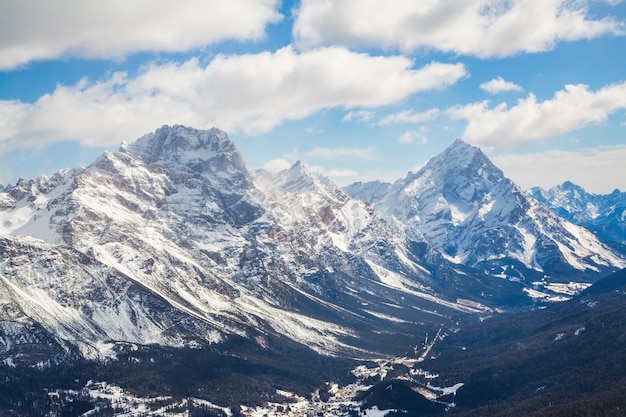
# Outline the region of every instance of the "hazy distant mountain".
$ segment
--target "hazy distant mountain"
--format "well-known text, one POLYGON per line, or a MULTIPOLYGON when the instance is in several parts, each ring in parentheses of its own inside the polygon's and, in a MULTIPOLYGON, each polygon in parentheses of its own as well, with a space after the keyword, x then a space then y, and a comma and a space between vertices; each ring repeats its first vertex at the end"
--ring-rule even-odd
POLYGON ((607 243, 615 242, 621 245, 626 245, 626 193, 615 189, 612 193, 604 195, 588 193, 582 187, 567 181, 562 184, 547 190, 536 187, 530 190, 530 196, 546 204, 558 215, 576 224, 586 227, 595 233, 599 239, 607 243))

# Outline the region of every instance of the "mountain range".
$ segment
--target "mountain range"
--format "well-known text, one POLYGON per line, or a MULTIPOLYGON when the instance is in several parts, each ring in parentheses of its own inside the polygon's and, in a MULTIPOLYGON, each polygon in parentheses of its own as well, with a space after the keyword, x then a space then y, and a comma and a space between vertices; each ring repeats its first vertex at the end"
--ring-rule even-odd
POLYGON ((606 274, 607 268, 622 266, 623 258, 604 244, 590 231, 558 216, 545 205, 532 198, 505 176, 480 150, 459 139, 441 154, 432 158, 424 167, 391 185, 376 182, 352 184, 345 189, 348 194, 369 203, 379 215, 415 241, 424 240, 451 262, 485 270, 491 275, 508 279, 531 280, 548 279, 551 283, 555 278, 580 279, 606 274))
POLYGON ((589 193, 579 186, 567 180, 562 184, 547 190, 537 187, 530 189, 530 195, 537 200, 546 204, 561 217, 574 223, 585 227, 594 232, 601 241, 608 244, 621 246, 626 245, 626 193, 615 189, 612 193, 604 195, 589 193))
MULTIPOLYGON (((242 357, 261 351, 270 357, 278 352, 306 350, 319 357, 376 360, 416 349, 426 334, 454 330, 469 318, 528 309, 539 303, 569 299, 599 279, 626 266, 626 253, 619 244, 606 244, 606 236, 583 227, 579 217, 563 218, 546 197, 542 203, 509 180, 479 149, 458 140, 419 170, 393 183, 358 183, 341 189, 326 177, 311 172, 300 161, 282 172, 249 171, 236 145, 220 129, 198 130, 182 126, 164 126, 111 153, 107 152, 85 168, 75 168, 0 188, 0 360, 7 366, 52 366, 79 360, 109 361, 140 349, 241 350, 235 346, 248 346, 242 357)), ((610 217, 624 227, 623 216, 610 217)), ((598 212, 609 213, 607 202, 598 212)))

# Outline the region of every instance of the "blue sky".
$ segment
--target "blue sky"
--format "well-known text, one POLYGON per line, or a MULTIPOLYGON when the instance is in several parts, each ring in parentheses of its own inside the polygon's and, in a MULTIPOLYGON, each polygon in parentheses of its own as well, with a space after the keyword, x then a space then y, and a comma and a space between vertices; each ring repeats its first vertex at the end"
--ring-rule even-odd
POLYGON ((537 185, 547 188, 569 179, 598 194, 626 188, 626 37, 626 3, 616 0, 463 0, 456 1, 370 0, 281 1, 273 0, 152 0, 93 2, 78 0, 34 0, 20 1, 0 0, 0 185, 53 173, 62 168, 88 164, 105 150, 116 150, 122 141, 131 141, 165 124, 182 124, 198 128, 218 127, 226 131, 241 150, 249 168, 282 169, 299 159, 342 185, 375 179, 393 181, 416 169, 459 137, 483 150, 507 175, 525 189, 537 185))

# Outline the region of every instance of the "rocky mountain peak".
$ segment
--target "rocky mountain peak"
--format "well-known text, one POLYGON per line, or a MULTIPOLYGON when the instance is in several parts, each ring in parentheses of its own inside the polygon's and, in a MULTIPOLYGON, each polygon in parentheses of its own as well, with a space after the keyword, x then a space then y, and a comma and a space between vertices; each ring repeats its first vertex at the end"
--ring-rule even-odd
POLYGON ((120 152, 128 152, 142 159, 147 165, 158 164, 170 169, 184 166, 198 172, 237 171, 246 171, 243 159, 237 147, 228 137, 226 133, 216 128, 205 130, 199 130, 179 125, 171 126, 164 125, 152 133, 147 134, 132 143, 123 143, 120 148, 120 152))
POLYGON ((278 173, 275 178, 275 185, 285 190, 285 191, 298 192, 309 191, 314 185, 314 180, 308 170, 302 162, 298 160, 289 168, 278 173))
POLYGON ((439 155, 432 158, 420 171, 417 175, 423 177, 426 173, 437 185, 445 185, 451 182, 456 182, 460 179, 466 180, 474 182, 482 178, 491 182, 497 182, 505 178, 502 171, 496 167, 482 151, 478 148, 468 144, 461 139, 457 139, 451 146, 446 149, 439 155))

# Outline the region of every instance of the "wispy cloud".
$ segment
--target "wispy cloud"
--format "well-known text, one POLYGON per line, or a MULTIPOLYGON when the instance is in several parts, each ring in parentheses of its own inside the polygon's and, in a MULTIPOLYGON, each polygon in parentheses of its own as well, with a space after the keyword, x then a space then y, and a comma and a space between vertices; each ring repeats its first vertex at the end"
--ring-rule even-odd
POLYGON ((424 144, 428 143, 428 140, 424 133, 425 129, 417 130, 407 131, 402 134, 398 140, 399 144, 410 144, 416 142, 420 144, 424 144))
POLYGON ((490 158, 510 178, 524 189, 528 189, 534 186, 540 186, 547 189, 568 180, 582 186, 590 192, 599 193, 609 193, 617 188, 623 188, 624 184, 623 180, 626 176, 626 145, 618 145, 583 149, 575 151, 555 150, 529 154, 516 154, 496 155, 490 158), (555 169, 555 161, 558 161, 558 169, 555 169))
POLYGON ((200 127, 216 126, 228 131, 241 131, 251 134, 267 132, 286 120, 301 120, 321 110, 332 108, 378 107, 396 103, 413 94, 453 84, 466 75, 465 65, 434 62, 415 70, 413 60, 399 56, 372 56, 338 47, 322 48, 299 53, 289 46, 277 51, 240 55, 217 55, 207 66, 194 59, 179 63, 153 64, 147 66, 134 78, 125 73, 117 73, 103 80, 84 80, 72 86, 59 85, 52 93, 42 96, 34 104, 15 101, 0 101, 0 142, 5 141, 5 145, 25 147, 58 140, 75 139, 83 144, 105 146, 119 143, 122 139, 135 138, 159 125, 180 123, 200 127))
POLYGON ((587 85, 567 85, 564 90, 558 91, 552 99, 538 102, 533 93, 510 108, 504 102, 490 109, 490 102, 486 101, 451 108, 447 112, 453 119, 467 119, 467 125, 462 137, 474 144, 488 148, 504 147, 542 140, 587 126, 605 121, 609 115, 619 110, 626 109, 626 83, 610 85, 593 92, 587 85))
POLYGON ((503 92, 514 91, 523 91, 523 88, 515 83, 504 80, 502 77, 498 77, 486 82, 480 84, 480 88, 485 91, 491 94, 495 94, 503 92))
POLYGON ((303 0, 297 10, 293 33, 297 44, 304 49, 324 45, 339 44, 351 47, 372 46, 384 49, 397 48, 408 53, 420 49, 433 49, 484 58, 509 56, 524 52, 537 52, 550 50, 559 42, 593 38, 607 34, 623 34, 624 24, 609 16, 598 18, 588 13, 588 1, 552 0, 471 0, 460 2, 452 2, 443 0, 422 2, 408 0, 336 0, 332 2, 322 2, 315 0, 303 0))
POLYGON ((333 178, 339 178, 350 179, 355 177, 358 176, 358 172, 348 169, 331 169, 325 173, 328 177, 333 178))
POLYGON ((437 108, 433 108, 423 112, 416 112, 412 110, 408 110, 386 116, 377 123, 380 125, 388 125, 400 123, 409 123, 414 124, 421 123, 433 120, 435 118, 440 114, 440 110, 437 108))
POLYGON ((253 41, 263 39, 267 24, 279 22, 283 18, 277 11, 280 4, 279 0, 183 0, 172 2, 167 0, 137 1, 133 2, 115 1, 94 2, 78 0, 61 0, 52 2, 44 0, 3 2, 0 18, 0 69, 12 68, 36 60, 70 56, 109 58, 119 58, 133 52, 144 51, 158 51, 175 52, 186 51, 228 39, 253 41))
POLYGON ((342 119, 343 122, 351 122, 368 123, 373 120, 375 116, 375 112, 368 110, 357 110, 346 113, 342 119))
POLYGON ((314 148, 303 153, 303 156, 310 158, 335 159, 346 158, 355 158, 369 160, 375 159, 375 148, 371 147, 365 148, 356 148, 340 147, 336 148, 318 147, 314 147, 314 148))
POLYGON ((287 159, 281 158, 277 158, 269 161, 264 164, 262 168, 268 171, 273 172, 277 172, 288 169, 294 164, 287 159))

